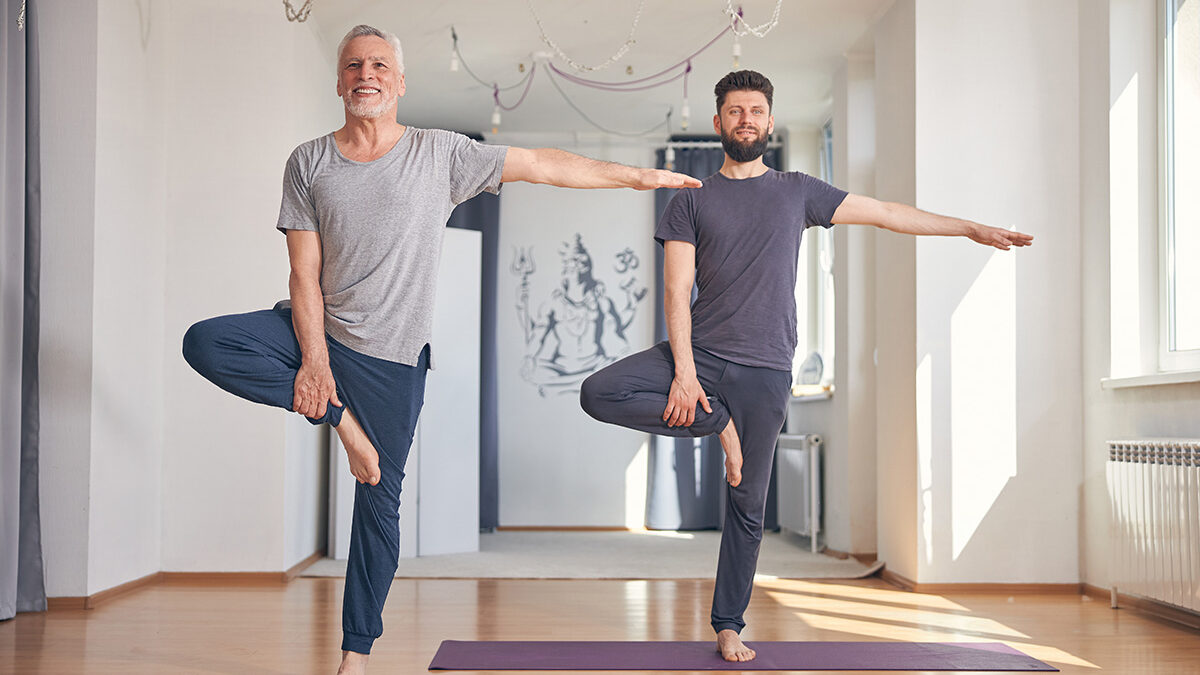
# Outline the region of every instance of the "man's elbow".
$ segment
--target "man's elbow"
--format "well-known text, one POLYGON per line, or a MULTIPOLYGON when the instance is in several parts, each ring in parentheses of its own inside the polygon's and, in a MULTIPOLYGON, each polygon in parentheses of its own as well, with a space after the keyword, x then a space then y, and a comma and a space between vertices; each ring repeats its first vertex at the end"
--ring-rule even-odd
POLYGON ((881 229, 892 231, 896 231, 902 217, 902 205, 895 202, 881 202, 877 203, 869 223, 881 229))
POLYGON ((513 169, 511 176, 505 176, 505 179, 536 184, 547 184, 553 180, 548 173, 547 151, 543 149, 533 149, 513 148, 512 151, 518 153, 516 157, 510 158, 513 169))
POLYGON ((678 306, 687 307, 690 305, 691 293, 691 287, 683 288, 682 286, 678 287, 673 287, 669 285, 664 288, 664 307, 669 309, 678 306))
POLYGON ((315 287, 319 288, 319 276, 308 270, 293 267, 290 272, 289 277, 289 289, 293 291, 315 287))

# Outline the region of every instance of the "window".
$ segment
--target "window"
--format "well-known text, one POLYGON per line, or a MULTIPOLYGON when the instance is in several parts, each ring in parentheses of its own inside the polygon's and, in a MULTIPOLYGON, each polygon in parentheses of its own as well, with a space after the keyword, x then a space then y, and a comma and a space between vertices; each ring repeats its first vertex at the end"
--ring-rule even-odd
MULTIPOLYGON (((793 366, 794 385, 832 385, 834 378, 835 310, 833 270, 833 231, 826 228, 814 227, 806 230, 802 239, 796 292, 798 329, 798 345, 793 366), (819 362, 820 376, 818 382, 810 382, 816 375, 815 365, 819 362)), ((818 135, 819 179, 833 183, 833 161, 832 120, 823 126, 818 135)), ((811 387, 795 387, 794 392, 804 392, 811 387)))
POLYGON ((1195 120, 1200 120, 1200 0, 1165 0, 1162 106, 1163 206, 1161 218, 1161 255, 1160 370, 1200 369, 1200 215, 1200 129, 1195 120))

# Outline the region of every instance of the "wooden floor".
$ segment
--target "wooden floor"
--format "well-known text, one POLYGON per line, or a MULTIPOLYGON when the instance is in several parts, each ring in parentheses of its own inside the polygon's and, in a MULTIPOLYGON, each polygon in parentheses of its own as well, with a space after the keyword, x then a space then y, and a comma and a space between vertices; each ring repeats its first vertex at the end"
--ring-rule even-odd
MULTIPOLYGON (((255 674, 333 673, 339 658, 341 579, 299 579, 286 583, 231 583, 167 581, 143 588, 91 610, 67 610, 21 615, 0 625, 0 673, 232 673, 255 674)), ((1003 641, 1069 673, 1166 674, 1200 673, 1200 633, 1078 595, 936 595, 902 592, 874 578, 855 582, 760 581, 756 586, 744 637, 749 640, 810 640, 1003 641)), ((710 640, 707 620, 713 583, 698 581, 487 580, 395 580, 385 614, 386 634, 374 645, 371 673, 422 673, 443 639, 522 640, 710 640)))

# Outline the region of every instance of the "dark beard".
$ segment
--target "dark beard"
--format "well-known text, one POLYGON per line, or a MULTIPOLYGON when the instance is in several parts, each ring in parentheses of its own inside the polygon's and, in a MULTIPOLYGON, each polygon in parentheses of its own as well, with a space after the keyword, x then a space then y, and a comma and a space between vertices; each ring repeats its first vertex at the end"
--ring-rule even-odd
POLYGON ((768 134, 762 134, 753 143, 745 144, 736 139, 736 129, 733 133, 721 135, 721 142, 725 153, 734 161, 739 163, 752 162, 764 154, 768 143, 768 134))

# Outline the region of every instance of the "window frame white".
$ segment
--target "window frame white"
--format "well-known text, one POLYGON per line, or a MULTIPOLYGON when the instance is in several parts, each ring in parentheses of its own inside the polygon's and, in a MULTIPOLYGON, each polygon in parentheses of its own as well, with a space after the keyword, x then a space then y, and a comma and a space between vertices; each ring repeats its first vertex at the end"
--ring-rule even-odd
POLYGON ((1200 370, 1200 349, 1175 350, 1175 313, 1178 299, 1173 298, 1174 244, 1175 221, 1174 214, 1175 179, 1174 170, 1175 151, 1173 98, 1174 82, 1174 20, 1176 13, 1175 0, 1162 0, 1158 3, 1159 19, 1159 120, 1159 161, 1158 274, 1158 372, 1174 372, 1188 370, 1200 370))

